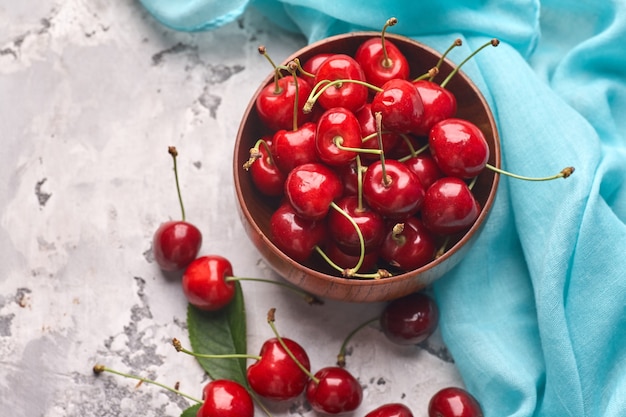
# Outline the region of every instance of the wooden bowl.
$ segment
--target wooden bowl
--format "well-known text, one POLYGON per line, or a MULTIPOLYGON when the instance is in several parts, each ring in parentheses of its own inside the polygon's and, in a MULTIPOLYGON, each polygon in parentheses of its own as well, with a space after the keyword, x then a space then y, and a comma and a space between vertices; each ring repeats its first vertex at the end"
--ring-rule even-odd
MULTIPOLYGON (((320 297, 349 302, 374 302, 394 299, 422 289, 452 269, 463 258, 485 222, 495 197, 499 178, 493 171, 486 169, 480 175, 473 188, 474 195, 481 205, 482 210, 474 225, 465 233, 453 237, 448 244, 449 249, 441 256, 421 268, 382 279, 363 279, 345 278, 330 270, 317 256, 305 263, 298 263, 280 251, 270 238, 270 218, 277 205, 276 199, 265 197, 256 190, 249 173, 242 168, 249 157, 249 150, 262 135, 271 133, 260 120, 255 109, 255 100, 262 88, 274 80, 271 72, 252 98, 243 116, 234 148, 234 177, 240 217, 246 232, 253 243, 270 266, 287 281, 320 297)), ((490 165, 500 167, 500 145, 496 124, 487 103, 479 90, 463 72, 459 70, 446 87, 456 95, 458 110, 456 116, 471 121, 481 129, 490 145, 490 165)), ((306 46, 286 59, 285 63, 297 58, 302 62, 319 53, 345 53, 352 56, 363 41, 374 36, 380 36, 379 32, 356 32, 331 37, 306 46)), ((397 46, 406 56, 413 72, 410 77, 417 77, 435 66, 441 54, 429 47, 408 38, 386 33, 387 38, 397 46)), ((455 66, 446 59, 440 69, 440 74, 448 74, 455 66)))

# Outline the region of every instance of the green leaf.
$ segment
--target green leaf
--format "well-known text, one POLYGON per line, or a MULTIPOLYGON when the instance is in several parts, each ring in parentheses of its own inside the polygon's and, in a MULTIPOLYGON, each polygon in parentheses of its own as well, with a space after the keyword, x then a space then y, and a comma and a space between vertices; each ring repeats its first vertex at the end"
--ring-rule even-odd
MULTIPOLYGON (((221 310, 213 312, 203 311, 190 304, 188 308, 187 321, 190 341, 193 352, 200 354, 209 354, 220 355, 237 353, 238 354, 247 354, 246 323, 245 305, 239 281, 235 282, 236 288, 235 297, 228 306, 221 310)), ((207 373, 211 379, 228 379, 233 380, 247 387, 246 370, 246 358, 219 358, 215 359, 197 358, 200 365, 207 373)))
POLYGON ((199 409, 200 408, 202 404, 196 404, 192 406, 183 411, 183 412, 180 417, 196 417, 199 409))

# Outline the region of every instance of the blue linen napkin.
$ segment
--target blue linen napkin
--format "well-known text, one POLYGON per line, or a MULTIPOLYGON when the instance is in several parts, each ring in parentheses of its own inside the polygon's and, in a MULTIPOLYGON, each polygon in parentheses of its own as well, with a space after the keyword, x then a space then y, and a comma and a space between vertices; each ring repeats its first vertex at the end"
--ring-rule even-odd
MULTIPOLYGON (((500 130, 504 169, 531 176, 550 175, 571 164, 577 171, 568 179, 536 184, 502 176, 499 193, 486 226, 467 257, 456 268, 433 285, 442 314, 439 328, 469 391, 481 401, 486 417, 626 417, 626 189, 623 185, 626 170, 626 2, 618 0, 442 0, 435 2, 392 1, 254 0, 249 3, 289 30, 301 32, 312 42, 329 35, 361 29, 379 30, 384 20, 394 15, 400 21, 391 31, 409 36, 442 51, 458 36, 464 43, 449 56, 457 62, 493 36, 501 41, 500 47, 483 51, 464 67, 464 71, 475 81, 492 107, 500 130)), ((212 25, 188 19, 188 9, 179 15, 169 8, 167 25, 185 31, 212 25)), ((164 14, 156 10, 168 1, 141 0, 160 20, 164 14)), ((200 0, 193 2, 199 9, 214 2, 200 0)))

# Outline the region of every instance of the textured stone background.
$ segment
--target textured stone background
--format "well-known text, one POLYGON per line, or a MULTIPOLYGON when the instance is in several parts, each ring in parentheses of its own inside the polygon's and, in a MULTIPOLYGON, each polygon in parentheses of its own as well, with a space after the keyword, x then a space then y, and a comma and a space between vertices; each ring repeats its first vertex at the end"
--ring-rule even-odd
MULTIPOLYGON (((0 411, 13 417, 178 416, 190 403, 151 385, 135 389, 134 382, 111 375, 94 376, 90 370, 97 361, 119 370, 150 377, 171 385, 180 380, 181 390, 198 397, 206 377, 192 358, 175 352, 169 343, 173 336, 186 342, 186 304, 178 282, 161 275, 151 258, 151 236, 161 222, 180 215, 167 145, 178 147, 180 175, 188 217, 205 233, 202 253, 218 253, 231 259, 236 275, 277 279, 249 243, 236 216, 231 169, 232 146, 241 116, 249 99, 270 68, 255 49, 262 43, 277 62, 305 44, 303 39, 275 28, 252 9, 237 21, 211 33, 179 34, 156 24, 135 1, 75 0, 26 0, 0 5, 0 217, 0 411)), ((361 331, 350 346, 348 367, 365 386, 365 400, 356 417, 386 402, 400 401, 409 405, 417 416, 425 416, 428 399, 440 387, 462 383, 437 333, 423 346, 399 348, 388 343, 375 325, 361 331)), ((365 317, 373 316, 381 306, 332 303, 312 308, 271 285, 243 283, 248 312, 249 350, 256 353, 264 339, 272 336, 265 320, 267 309, 276 307, 280 331, 308 347, 314 369, 334 363, 342 338, 365 317)), ((301 400, 270 407, 276 416, 313 416, 307 405, 301 400)))

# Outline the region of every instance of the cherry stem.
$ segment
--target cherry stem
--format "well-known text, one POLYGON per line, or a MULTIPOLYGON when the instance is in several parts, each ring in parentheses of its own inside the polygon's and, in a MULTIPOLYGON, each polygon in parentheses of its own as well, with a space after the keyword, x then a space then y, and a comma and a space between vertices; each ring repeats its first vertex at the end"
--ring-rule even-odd
POLYGON ((381 46, 383 54, 383 59, 381 63, 384 68, 391 68, 393 64, 392 60, 388 56, 386 47, 386 43, 385 34, 388 27, 394 26, 398 22, 397 18, 393 17, 388 19, 385 24, 381 32, 381 46))
POLYGON ((284 282, 271 280, 267 279, 247 277, 234 277, 230 276, 225 278, 225 282, 240 281, 249 281, 267 283, 277 285, 289 290, 301 297, 310 305, 323 305, 324 303, 322 300, 309 293, 304 291, 299 288, 284 282))
POLYGON ((270 147, 264 139, 259 139, 255 144, 253 148, 249 150, 250 155, 249 159, 243 164, 243 167, 247 172, 256 160, 261 158, 263 156, 259 150, 260 146, 264 146, 265 149, 272 165, 275 165, 272 153, 270 147))
POLYGON ((354 219, 344 210, 339 207, 335 202, 331 202, 330 205, 331 207, 345 217, 351 224, 355 229, 356 232, 359 239, 359 257, 356 266, 343 272, 345 277, 352 277, 361 267, 363 263, 365 251, 364 240, 362 233, 358 225, 354 219))
POLYGON ((310 113, 315 103, 324 92, 327 89, 334 86, 340 87, 345 83, 352 83, 364 86, 374 91, 382 93, 383 89, 365 81, 360 80, 348 79, 338 79, 333 81, 327 80, 323 80, 314 86, 305 103, 303 107, 303 113, 310 113))
POLYGON ((355 160, 356 164, 357 186, 357 206, 358 210, 363 210, 363 183, 362 185, 363 179, 363 167, 361 159, 358 154, 355 160))
POLYGON ((380 152, 381 169, 382 175, 382 182, 383 186, 388 187, 391 182, 387 174, 386 170, 385 157, 383 148, 382 135, 382 116, 381 112, 375 112, 375 118, 377 129, 377 133, 378 141, 380 152))
POLYGON ((312 78, 316 77, 314 76, 316 75, 307 71, 303 68, 299 59, 300 58, 294 58, 293 62, 297 65, 297 68, 300 73, 308 77, 312 78))
POLYGON ((563 169, 558 173, 550 176, 542 177, 530 177, 512 173, 498 168, 489 164, 486 164, 486 168, 498 173, 514 178, 527 181, 547 181, 556 179, 561 178, 567 178, 575 172, 575 167, 567 167, 563 169))
POLYGON ((437 259, 443 255, 447 249, 450 240, 450 236, 446 236, 441 246, 436 252, 434 258, 435 259, 437 259))
POLYGON ((158 386, 177 395, 184 397, 192 401, 202 404, 203 401, 180 391, 179 390, 150 379, 114 370, 105 366, 100 364, 96 364, 93 368, 93 372, 97 375, 106 372, 127 378, 132 379, 138 380, 140 382, 135 386, 138 387, 143 383, 146 383, 158 386))
MULTIPOLYGON (((380 269, 375 273, 368 274, 358 273, 354 273, 350 278, 371 279, 379 279, 391 277, 392 275, 390 272, 384 269, 380 269)), ((338 271, 344 274, 346 270, 333 262, 323 250, 323 249, 318 246, 313 247, 319 255, 326 261, 329 266, 338 271)))
POLYGON ((275 87, 274 94, 279 94, 282 90, 278 83, 279 78, 282 78, 282 73, 281 75, 280 70, 269 56, 266 51, 266 46, 262 45, 258 47, 258 53, 265 57, 268 62, 270 63, 274 70, 274 83, 275 87))
POLYGON ((185 208, 183 203, 178 175, 177 160, 178 152, 175 146, 168 146, 168 153, 172 156, 173 162, 173 168, 174 172, 177 191, 181 212, 182 221, 186 220, 185 208))
POLYGON ((259 360, 262 358, 258 355, 242 354, 233 353, 231 354, 203 354, 194 352, 183 347, 181 343, 177 338, 172 338, 172 343, 177 352, 181 352, 197 358, 212 359, 250 359, 259 360))
POLYGON ((404 232, 405 224, 403 223, 397 223, 393 226, 392 231, 391 238, 397 243, 401 246, 405 243, 406 239, 406 238, 402 233, 404 232))
POLYGON ((487 42, 481 46, 473 52, 467 57, 458 65, 454 69, 444 80, 440 85, 443 89, 452 78, 459 70, 464 64, 472 58, 480 51, 490 45, 495 47, 499 45, 499 40, 495 38, 487 42))
POLYGON ((294 132, 298 129, 298 123, 299 89, 299 85, 296 73, 298 66, 295 62, 291 61, 287 64, 287 70, 289 71, 293 78, 295 90, 294 102, 293 115, 293 124, 292 126, 294 132))
POLYGON ((447 55, 456 47, 462 45, 462 40, 458 37, 447 49, 442 55, 438 61, 435 67, 438 70, 435 73, 430 76, 429 81, 432 81, 439 71, 438 71, 447 55))
POLYGON ((294 362, 314 383, 319 384, 319 379, 312 374, 295 356, 285 343, 275 326, 275 308, 271 308, 268 312, 267 317, 267 321, 275 336, 279 343, 283 348, 288 355, 294 362))
POLYGON ((374 154, 379 155, 382 151, 378 149, 372 149, 356 147, 350 147, 344 146, 342 145, 343 141, 343 139, 341 136, 337 136, 333 138, 333 144, 339 149, 345 151, 349 151, 353 152, 360 153, 374 154))
POLYGON ((346 363, 345 357, 346 353, 347 345, 356 334, 361 330, 367 326, 379 320, 378 316, 365 321, 351 331, 346 337, 343 342, 340 348, 339 352, 337 356, 337 365, 342 368, 345 367, 346 363))

